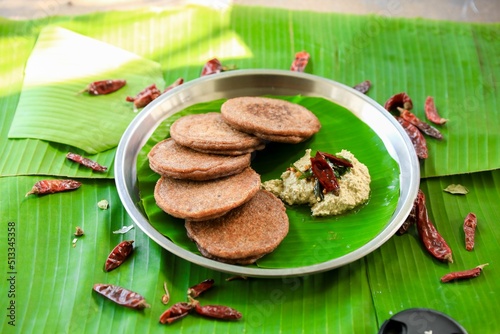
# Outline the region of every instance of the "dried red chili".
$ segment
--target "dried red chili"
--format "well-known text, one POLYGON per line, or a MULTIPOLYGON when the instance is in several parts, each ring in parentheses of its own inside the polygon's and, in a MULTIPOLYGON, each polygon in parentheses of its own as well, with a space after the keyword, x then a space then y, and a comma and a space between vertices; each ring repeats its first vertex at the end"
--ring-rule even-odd
POLYGON ((433 223, 429 219, 425 201, 425 194, 419 189, 417 197, 418 202, 417 206, 418 218, 416 223, 419 236, 428 252, 433 255, 437 259, 446 262, 453 262, 451 249, 443 238, 436 229, 433 223))
POLYGON ((26 195, 27 196, 32 194, 41 195, 49 194, 66 191, 77 189, 81 186, 81 183, 77 181, 69 179, 52 179, 50 180, 42 180, 35 183, 33 187, 26 195))
POLYGON ((364 94, 366 94, 369 90, 371 87, 371 81, 367 80, 364 81, 354 86, 353 88, 358 91, 364 94))
POLYGON ((325 193, 331 192, 338 197, 340 189, 337 179, 332 168, 321 154, 321 153, 317 151, 316 156, 310 159, 311 163, 311 168, 312 172, 319 182, 323 188, 325 193))
POLYGON ((193 305, 190 303, 184 302, 180 302, 173 305, 168 309, 162 313, 159 319, 160 323, 165 324, 170 324, 177 320, 178 320, 188 315, 189 312, 193 309, 193 305))
POLYGON ((96 81, 89 84, 86 89, 80 92, 87 92, 91 95, 104 95, 109 94, 116 91, 120 89, 126 85, 126 80, 117 79, 113 80, 108 80, 96 81))
POLYGON ((160 96, 162 93, 156 86, 156 84, 151 84, 151 85, 147 87, 140 92, 134 97, 127 96, 126 99, 127 102, 133 102, 135 107, 138 108, 142 108, 146 106, 151 102, 160 96))
POLYGON ((310 58, 310 54, 308 52, 304 51, 300 51, 295 54, 295 57, 290 69, 292 71, 300 72, 304 72, 305 68, 306 67, 308 63, 310 58))
POLYGON ((399 108, 398 106, 398 109, 400 113, 400 117, 411 123, 424 133, 428 135, 437 139, 442 139, 443 137, 440 131, 429 124, 419 119, 416 115, 405 109, 399 108))
POLYGON ((344 158, 327 153, 325 152, 320 151, 316 152, 318 153, 327 160, 328 160, 335 165, 339 166, 348 167, 350 168, 353 167, 352 163, 348 160, 344 158))
POLYGON ((217 58, 213 58, 205 63, 202 69, 201 74, 200 76, 204 76, 219 73, 223 71, 223 67, 221 63, 217 58))
POLYGON ((453 272, 447 274, 443 276, 440 280, 444 283, 457 280, 468 279, 478 277, 481 273, 484 267, 488 265, 488 263, 486 263, 478 266, 472 269, 463 271, 453 272))
POLYGON ((415 225, 417 221, 418 207, 418 201, 419 200, 415 199, 411 210, 408 217, 407 218, 400 227, 396 233, 398 234, 396 235, 402 235, 406 233, 407 233, 411 226, 415 225))
POLYGON ((212 279, 207 279, 187 289, 187 295, 193 298, 197 297, 204 292, 211 288, 214 284, 214 280, 212 279))
POLYGON ((93 290, 114 302, 120 305, 135 309, 143 309, 149 307, 144 297, 137 293, 129 290, 122 287, 109 284, 94 284, 93 290))
POLYGON ((166 89, 162 92, 164 93, 178 86, 179 86, 184 83, 184 79, 183 78, 179 78, 172 83, 172 84, 165 88, 166 89))
POLYGON ((133 240, 129 241, 122 241, 116 246, 114 248, 108 256, 105 265, 105 271, 108 272, 118 267, 129 257, 133 250, 133 240))
POLYGON ((226 71, 235 69, 237 67, 233 66, 223 66, 221 62, 216 58, 213 58, 205 63, 202 69, 200 76, 204 76, 208 75, 215 74, 226 71))
POLYGON ((413 103, 411 99, 408 95, 407 93, 403 92, 394 95, 387 100, 384 105, 384 108, 389 111, 394 111, 399 107, 407 110, 411 110, 413 107, 413 103))
POLYGON ((191 303, 193 306, 195 312, 201 315, 212 318, 226 320, 237 320, 242 318, 242 314, 237 310, 227 306, 219 305, 209 305, 201 306, 197 300, 191 299, 191 303))
POLYGON ((424 107, 427 119, 435 124, 442 125, 446 123, 447 119, 440 117, 437 111, 437 109, 435 105, 434 100, 432 96, 428 96, 426 99, 424 107))
POLYGON ((425 137, 422 134, 419 129, 409 122, 400 117, 396 117, 397 121, 400 123, 412 142, 414 148, 419 159, 426 159, 428 156, 428 151, 425 137))
POLYGON ((95 171, 102 172, 106 171, 108 167, 104 166, 103 166, 96 162, 90 159, 84 157, 78 154, 72 153, 73 152, 68 152, 66 156, 67 159, 71 160, 91 169, 95 171))
POLYGON ((468 214, 464 220, 463 228, 465 235, 465 244, 466 250, 471 251, 472 251, 475 245, 475 232, 477 225, 477 218, 475 214, 471 212, 471 213, 468 214))

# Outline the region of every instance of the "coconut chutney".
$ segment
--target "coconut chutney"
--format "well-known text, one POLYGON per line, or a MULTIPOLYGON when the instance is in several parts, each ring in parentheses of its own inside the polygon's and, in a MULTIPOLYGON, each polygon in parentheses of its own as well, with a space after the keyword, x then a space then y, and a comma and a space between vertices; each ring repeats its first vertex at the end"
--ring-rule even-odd
POLYGON ((280 179, 266 181, 262 184, 263 188, 271 192, 281 199, 287 204, 292 205, 297 205, 306 204, 311 206, 311 214, 314 216, 324 216, 337 215, 353 209, 367 202, 370 195, 370 186, 371 178, 367 167, 362 163, 349 151, 343 150, 335 155, 350 161, 353 166, 337 180, 340 187, 339 196, 335 196, 332 192, 324 194, 323 198, 318 198, 315 194, 314 187, 316 180, 313 178, 305 178, 300 176, 311 167, 311 149, 307 149, 304 156, 293 164, 293 168, 289 168, 282 174, 280 179))

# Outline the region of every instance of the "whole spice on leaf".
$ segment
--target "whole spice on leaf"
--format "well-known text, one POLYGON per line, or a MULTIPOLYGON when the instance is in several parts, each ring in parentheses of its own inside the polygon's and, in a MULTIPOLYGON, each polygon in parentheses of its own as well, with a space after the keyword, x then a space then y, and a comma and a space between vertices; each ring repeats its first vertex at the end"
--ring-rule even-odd
POLYGON ((79 237, 83 236, 84 235, 84 231, 78 226, 76 226, 76 230, 74 234, 75 238, 73 238, 72 242, 72 246, 75 247, 79 237))
POLYGON ((407 218, 403 223, 396 233, 398 234, 396 235, 402 235, 406 233, 407 233, 411 226, 415 225, 417 221, 418 217, 418 199, 415 199, 411 210, 408 217, 407 218))
POLYGON ((122 241, 116 246, 114 248, 108 256, 105 265, 105 271, 108 272, 118 267, 129 257, 133 250, 133 240, 129 241, 122 241))
POLYGON ((73 152, 68 152, 66 156, 66 158, 77 163, 78 163, 83 166, 90 168, 95 171, 101 172, 105 172, 107 169, 106 165, 105 167, 96 162, 90 159, 84 157, 78 154, 72 153, 73 152))
POLYGON ((202 69, 200 76, 204 76, 209 75, 220 73, 226 71, 232 70, 236 68, 235 66, 231 66, 227 67, 222 65, 222 64, 217 58, 213 58, 205 63, 202 69))
POLYGON ((391 111, 396 111, 398 107, 401 108, 408 110, 412 110, 413 106, 413 103, 411 99, 406 92, 402 92, 392 96, 385 102, 384 107, 386 110, 391 111))
POLYGON ((417 196, 418 203, 417 206, 418 217, 417 222, 417 230, 420 238, 428 252, 437 259, 444 262, 453 262, 452 255, 452 251, 444 239, 439 233, 429 218, 425 202, 425 195, 420 189, 417 196))
POLYGON ((428 96, 426 99, 424 107, 426 116, 428 120, 435 124, 442 125, 446 123, 447 119, 440 117, 437 111, 437 109, 435 105, 434 99, 432 96, 428 96))
POLYGON ((91 95, 104 95, 109 94, 116 91, 120 89, 126 85, 126 80, 115 79, 113 80, 107 80, 95 81, 89 84, 86 89, 83 90, 79 93, 87 92, 91 95))
POLYGON ((78 237, 84 235, 84 232, 80 226, 76 226, 76 230, 74 234, 74 235, 78 237))
POLYGON ((353 88, 358 91, 364 94, 366 94, 369 90, 371 87, 371 81, 367 80, 364 81, 354 86, 353 88))
POLYGON ((161 324, 170 324, 188 315, 191 310, 193 309, 193 305, 191 303, 185 302, 178 302, 162 313, 159 320, 161 324))
POLYGON ((35 183, 33 187, 25 196, 28 196, 32 194, 41 195, 50 194, 72 190, 78 189, 81 185, 81 183, 77 181, 69 179, 52 179, 50 180, 42 180, 35 183))
MULTIPOLYGON (((214 279, 207 279, 191 287, 187 291, 189 302, 177 302, 161 314, 159 321, 163 324, 170 324, 185 317, 193 310, 197 313, 204 316, 216 319, 227 320, 236 320, 242 317, 241 313, 234 309, 223 305, 211 305, 201 306, 198 300, 193 299, 212 287, 214 283, 214 279)), ((166 286, 166 281, 164 287, 167 296, 169 295, 166 286)))
POLYGON ((291 71, 300 72, 304 72, 310 58, 310 54, 305 51, 301 51, 296 53, 290 69, 291 71))
POLYGON ((137 293, 119 286, 108 284, 94 284, 93 290, 105 297, 109 299, 117 304, 127 307, 135 309, 143 309, 151 306, 147 303, 144 297, 137 293))
POLYGON ((134 97, 127 96, 126 99, 127 102, 133 102, 135 107, 138 108, 142 108, 146 106, 151 102, 160 96, 162 93, 156 86, 156 84, 152 84, 150 85, 145 88, 134 97))
POLYGON ((400 113, 400 117, 404 119, 412 124, 425 134, 434 138, 439 139, 441 140, 443 137, 440 131, 427 123, 419 119, 416 115, 412 113, 408 110, 401 108, 397 107, 400 113))
POLYGON ((242 314, 237 310, 227 306, 221 305, 207 305, 201 306, 197 300, 190 298, 190 302, 193 306, 195 312, 206 317, 224 320, 237 320, 242 318, 242 314))
POLYGON ((179 86, 184 83, 184 79, 182 78, 178 78, 170 85, 164 89, 163 93, 167 92, 172 89, 178 86, 179 86))
POLYGON ((428 150, 426 140, 418 128, 409 122, 400 117, 396 117, 397 120, 401 125, 405 131, 408 135, 416 152, 417 157, 420 159, 426 159, 428 156, 428 150))
POLYGON ((187 290, 187 295, 193 298, 195 298, 202 294, 204 292, 211 288, 214 284, 214 279, 207 279, 191 287, 187 290))
POLYGON ((440 280, 444 283, 452 281, 459 280, 468 279, 478 277, 481 273, 484 267, 488 265, 488 263, 486 263, 478 266, 472 269, 463 271, 453 272, 447 274, 443 276, 440 280))
POLYGON ((467 251, 471 251, 474 249, 475 243, 475 233, 477 226, 477 218, 475 214, 471 212, 466 217, 464 221, 463 228, 465 236, 465 247, 467 251))

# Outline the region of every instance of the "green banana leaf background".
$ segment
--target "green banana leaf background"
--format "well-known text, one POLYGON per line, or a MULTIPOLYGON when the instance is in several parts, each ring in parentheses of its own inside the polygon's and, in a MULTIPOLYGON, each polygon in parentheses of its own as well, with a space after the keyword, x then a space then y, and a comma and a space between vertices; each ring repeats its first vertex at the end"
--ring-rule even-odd
MULTIPOLYGON (((498 112, 500 67, 500 25, 452 22, 375 16, 361 16, 236 6, 223 10, 189 6, 155 12, 145 10, 97 13, 73 17, 59 16, 36 20, 13 21, 0 18, 0 190, 1 308, 0 332, 5 333, 122 333, 175 331, 185 333, 281 332, 286 333, 376 333, 384 321, 401 310, 414 307, 429 307, 450 315, 470 333, 497 333, 500 325, 496 307, 500 298, 500 241, 498 205, 500 201, 500 116, 498 112), (454 263, 445 264, 433 259, 424 249, 414 229, 402 236, 395 236, 371 254, 353 263, 331 271, 302 277, 271 279, 254 278, 226 281, 229 275, 194 265, 167 252, 136 228, 123 235, 112 232, 133 224, 119 200, 112 174, 114 148, 89 156, 110 167, 110 172, 103 174, 92 172, 68 162, 64 157, 68 151, 85 152, 67 144, 30 138, 8 138, 24 86, 26 62, 36 56, 35 47, 43 28, 60 27, 131 52, 159 64, 163 81, 167 85, 180 77, 191 81, 199 76, 204 62, 217 56, 223 64, 243 69, 254 68, 288 69, 296 51, 307 50, 312 58, 305 71, 352 86, 368 78, 374 85, 367 94, 382 105, 392 94, 405 91, 412 97, 416 115, 425 119, 423 106, 426 96, 434 96, 440 115, 450 121, 439 128, 445 137, 441 142, 428 137, 429 158, 421 163, 421 188, 426 195, 430 218, 453 250, 454 263), (186 300, 187 288, 207 278, 215 278, 216 286, 198 299, 203 304, 221 304, 234 307, 244 314, 238 322, 216 321, 193 315, 166 327, 158 322, 160 314, 175 302, 186 300), (94 283, 117 284, 142 294, 151 306, 142 312, 118 306, 91 291, 94 283), (72 177, 82 181, 82 187, 75 191, 44 196, 24 196, 38 179, 72 177), (122 240, 134 240, 135 249, 132 257, 119 268, 108 273, 103 270, 105 259, 113 247, 122 240), (465 251, 462 222, 469 211, 478 215, 476 246, 472 252, 465 251), (469 269, 488 262, 481 276, 471 280, 444 284, 438 278, 451 271, 469 269), (466 195, 452 195, 442 190, 450 184, 462 184, 471 191, 466 195), (167 307, 161 303, 165 281, 172 299, 167 307), (102 199, 109 200, 110 208, 104 211, 96 205, 102 199), (75 226, 81 226, 85 234, 74 242, 75 226)), ((39 131, 50 131, 42 121, 39 131)))

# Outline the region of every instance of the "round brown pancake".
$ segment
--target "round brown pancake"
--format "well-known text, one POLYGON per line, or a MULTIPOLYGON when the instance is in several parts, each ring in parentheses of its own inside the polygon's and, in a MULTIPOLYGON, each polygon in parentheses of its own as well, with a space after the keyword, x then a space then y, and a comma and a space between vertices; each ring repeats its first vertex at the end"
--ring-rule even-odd
POLYGON ((307 136, 306 137, 290 136, 269 135, 268 135, 256 133, 255 135, 259 137, 264 140, 271 142, 278 142, 283 143, 296 144, 301 142, 311 137, 307 136))
POLYGON ((260 136, 273 136, 277 139, 290 136, 293 137, 308 138, 320 130, 321 125, 317 117, 310 111, 304 107, 297 104, 282 100, 262 97, 240 97, 227 100, 221 107, 221 114, 223 119, 230 125, 238 130, 260 136))
POLYGON ((238 156, 247 154, 252 153, 255 151, 261 150, 265 148, 265 144, 263 142, 261 145, 243 150, 222 150, 218 149, 212 150, 197 149, 198 152, 209 154, 217 154, 229 156, 238 156))
POLYGON ((248 264, 273 251, 287 235, 289 228, 289 222, 283 202, 271 193, 265 190, 260 190, 251 200, 219 218, 198 222, 187 220, 185 224, 188 236, 196 243, 199 250, 206 257, 223 262, 238 264, 248 264))
POLYGON ((176 143, 173 139, 169 138, 158 143, 152 148, 148 155, 150 168, 158 174, 174 178, 181 179, 198 180, 196 181, 208 180, 227 176, 237 174, 250 165, 251 157, 251 153, 237 156, 228 156, 216 154, 207 154, 196 151, 183 146, 176 143))
POLYGON ((159 179, 155 187, 154 195, 157 205, 165 212, 175 217, 193 220, 203 220, 215 218, 223 215, 229 211, 243 204, 249 200, 257 193, 260 188, 260 175, 256 173, 252 168, 248 167, 240 173, 231 176, 205 181, 196 181, 175 179, 163 176, 159 179))
POLYGON ((230 154, 235 150, 239 155, 242 152, 247 153, 262 147, 262 140, 255 136, 237 130, 227 124, 222 118, 220 113, 216 112, 209 112, 209 113, 189 115, 180 118, 173 123, 170 128, 170 136, 179 144, 199 151, 214 153, 223 152, 220 154, 230 154))

